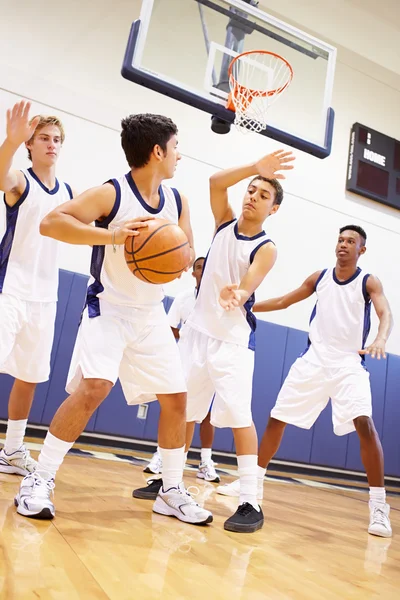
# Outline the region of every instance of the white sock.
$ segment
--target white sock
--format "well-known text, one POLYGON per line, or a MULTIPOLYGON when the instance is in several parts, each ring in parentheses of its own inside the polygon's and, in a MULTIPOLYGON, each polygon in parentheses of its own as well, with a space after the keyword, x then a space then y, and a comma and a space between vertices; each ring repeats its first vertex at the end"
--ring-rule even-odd
POLYGON ((45 479, 50 479, 54 478, 66 455, 75 442, 67 442, 57 438, 48 431, 44 443, 44 444, 38 458, 39 465, 37 469, 38 474, 42 476, 45 479))
POLYGON ((160 455, 160 448, 161 447, 157 446, 157 450, 156 453, 160 455))
POLYGON ((386 502, 386 492, 384 487, 370 487, 369 490, 369 498, 372 504, 376 505, 377 504, 385 504, 386 502))
POLYGON ((23 441, 28 420, 12 420, 8 419, 7 426, 6 438, 4 446, 5 453, 9 455, 16 451, 23 445, 23 441))
POLYGON ((257 476, 258 480, 259 480, 263 481, 266 473, 266 468, 263 468, 259 466, 257 466, 257 476))
POLYGON ((259 510, 259 505, 257 501, 257 478, 258 470, 257 462, 258 458, 257 455, 242 455, 237 457, 239 477, 240 477, 240 492, 239 505, 247 502, 253 505, 256 510, 259 510))
POLYGON ((184 452, 184 457, 183 468, 185 468, 187 462, 188 452, 184 452))
POLYGON ((159 448, 162 459, 162 468, 163 490, 166 491, 173 487, 178 487, 183 479, 183 468, 185 452, 185 448, 184 446, 180 448, 170 449, 159 448))
POLYGON ((212 453, 212 449, 210 448, 201 448, 201 463, 206 463, 210 461, 211 461, 212 453))

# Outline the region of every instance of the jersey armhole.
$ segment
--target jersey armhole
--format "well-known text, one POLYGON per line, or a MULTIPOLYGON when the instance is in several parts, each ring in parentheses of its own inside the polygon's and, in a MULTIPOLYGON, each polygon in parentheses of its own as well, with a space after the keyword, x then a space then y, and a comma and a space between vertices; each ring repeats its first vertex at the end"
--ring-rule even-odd
POLYGON ((369 294, 367 290, 367 281, 370 276, 370 274, 365 274, 367 275, 364 275, 362 283, 362 291, 364 299, 366 304, 370 302, 370 298, 369 294))
POLYGON ((30 189, 30 183, 28 178, 25 172, 21 170, 20 172, 24 175, 25 181, 26 183, 25 188, 23 192, 18 200, 13 206, 9 206, 6 201, 6 193, 3 194, 3 198, 4 204, 6 208, 7 213, 10 214, 18 210, 27 197, 29 193, 30 189))
POLYGON ((64 184, 67 190, 71 200, 73 199, 73 193, 71 187, 68 183, 64 182, 64 184))
POLYGON ((116 197, 113 208, 107 217, 101 221, 97 220, 95 223, 97 227, 108 228, 109 225, 115 217, 120 207, 121 199, 121 190, 119 182, 115 179, 110 179, 103 184, 109 183, 113 185, 115 189, 116 193, 116 197))
POLYGON ((260 248, 268 243, 272 243, 274 246, 275 244, 271 239, 267 239, 265 240, 264 240, 253 249, 250 255, 249 262, 250 266, 254 260, 255 256, 257 252, 260 248))
POLYGON ((182 200, 180 195, 177 189, 175 188, 171 188, 173 193, 174 194, 177 208, 178 216, 178 220, 180 219, 182 211, 182 200))
POLYGON ((326 273, 327 271, 326 267, 325 269, 323 269, 316 281, 314 288, 314 291, 316 291, 318 285, 326 273))

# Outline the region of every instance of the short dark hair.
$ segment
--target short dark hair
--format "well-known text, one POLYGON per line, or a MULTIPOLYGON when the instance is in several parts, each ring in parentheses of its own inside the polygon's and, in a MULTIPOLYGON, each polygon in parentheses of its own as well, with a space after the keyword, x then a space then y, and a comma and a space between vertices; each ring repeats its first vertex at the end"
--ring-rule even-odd
POLYGON ((344 233, 343 232, 348 230, 353 231, 359 234, 362 239, 363 245, 366 245, 367 235, 364 229, 361 227, 357 225, 346 225, 348 226, 341 227, 339 231, 340 234, 344 233))
POLYGON ((197 257, 194 262, 193 265, 193 272, 195 268, 197 262, 201 260, 205 260, 205 257, 201 256, 199 257, 197 257))
POLYGON ((160 115, 147 113, 143 114, 130 115, 121 121, 121 143, 129 166, 135 168, 140 168, 144 166, 149 162, 151 154, 155 145, 159 145, 165 154, 167 144, 170 138, 178 133, 177 125, 170 118, 160 115))
POLYGON ((270 183, 270 185, 274 188, 275 192, 274 204, 280 205, 282 203, 283 199, 283 189, 281 185, 278 180, 266 178, 260 175, 258 175, 252 179, 249 185, 253 183, 253 182, 257 180, 261 180, 270 183))

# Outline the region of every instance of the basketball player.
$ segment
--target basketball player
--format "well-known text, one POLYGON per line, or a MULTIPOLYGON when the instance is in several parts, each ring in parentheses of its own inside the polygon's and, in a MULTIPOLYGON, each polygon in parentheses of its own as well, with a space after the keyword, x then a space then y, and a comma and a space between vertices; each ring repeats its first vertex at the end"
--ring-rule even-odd
POLYGON ((4 193, 4 202, 1 206, 0 245, 0 370, 15 378, 8 404, 8 419, 5 446, 0 452, 0 472, 12 474, 25 475, 34 470, 36 463, 30 456, 23 443, 27 423, 37 383, 47 381, 49 377, 58 287, 58 262, 57 257, 58 243, 54 240, 42 237, 39 232, 39 224, 48 212, 71 198, 73 194, 69 185, 58 181, 55 174, 56 165, 65 136, 61 121, 56 117, 37 116, 29 120, 30 102, 20 101, 7 111, 6 138, 0 148, 0 188, 4 193), (33 166, 26 170, 13 170, 12 163, 15 153, 24 143, 33 166))
POLYGON ((67 381, 67 391, 71 394, 59 408, 54 417, 39 457, 37 470, 23 480, 15 501, 19 513, 27 517, 54 518, 55 511, 51 498, 56 473, 66 454, 85 427, 91 416, 107 396, 119 377, 127 402, 135 404, 154 399, 154 392, 160 403, 159 443, 163 466, 163 485, 153 507, 154 512, 176 517, 183 521, 198 524, 212 522, 212 515, 198 506, 182 484, 185 434, 186 387, 178 350, 162 304, 163 294, 162 286, 142 282, 130 272, 124 257, 124 243, 128 237, 138 235, 139 229, 147 227, 146 221, 156 216, 179 224, 186 233, 193 248, 188 201, 175 190, 163 184, 163 180, 173 177, 180 156, 177 147, 177 127, 171 120, 163 116, 150 114, 130 115, 122 121, 122 145, 130 170, 127 174, 86 192, 55 210, 42 221, 41 234, 73 244, 93 245, 91 277, 87 292, 87 300, 77 338, 67 381), (90 225, 95 220, 96 227, 90 225))
POLYGON ((281 297, 257 303, 254 307, 254 313, 284 309, 311 296, 315 292, 318 300, 311 316, 308 347, 292 366, 279 394, 277 401, 273 409, 259 449, 259 473, 263 480, 269 462, 278 450, 286 425, 292 424, 309 430, 331 398, 334 430, 336 435, 345 435, 356 430, 360 440, 361 457, 366 471, 370 489, 370 515, 369 534, 390 538, 392 532, 389 517, 390 508, 386 501, 384 482, 384 464, 382 447, 372 419, 372 406, 369 374, 363 363, 365 354, 377 359, 386 358, 385 346, 393 324, 389 305, 378 277, 368 274, 364 274, 357 265, 359 257, 366 252, 366 233, 360 226, 349 225, 341 228, 336 248, 336 266, 313 274, 297 289, 281 297), (379 328, 375 340, 365 348, 365 344, 369 333, 371 301, 379 318, 379 328))
MULTIPOLYGON (((181 340, 191 351, 181 353, 188 385, 187 427, 186 448, 190 447, 196 422, 202 422, 209 411, 210 398, 215 393, 210 422, 217 427, 229 427, 233 429, 241 484, 241 490, 238 511, 223 524, 226 530, 252 533, 263 526, 263 513, 257 502, 257 437, 251 414, 252 381, 254 365, 254 335, 256 320, 251 311, 254 301, 254 292, 274 265, 277 250, 262 228, 265 219, 278 210, 283 198, 283 192, 278 180, 285 177, 277 171, 293 168, 289 163, 294 159, 291 152, 277 151, 248 166, 225 170, 212 176, 210 180, 211 206, 215 220, 215 235, 206 260, 195 306, 181 331, 181 340), (244 198, 242 213, 237 221, 228 200, 228 189, 237 183, 252 176, 244 198), (234 304, 235 310, 225 310, 234 304), (236 290, 238 281, 241 289, 236 290)), ((156 482, 150 482, 149 493, 156 490, 156 482)))
MULTIPOLYGON (((194 307, 198 288, 199 288, 205 257, 198 257, 193 264, 192 276, 195 278, 196 284, 195 288, 185 290, 176 296, 172 304, 168 313, 168 319, 175 338, 179 340, 179 329, 186 321, 194 307)), ((214 428, 210 422, 210 411, 200 426, 201 454, 201 461, 198 470, 197 477, 209 482, 219 483, 220 479, 215 469, 215 464, 212 459, 212 445, 214 437, 214 428)), ((158 448, 143 472, 156 474, 160 473, 162 465, 161 457, 158 448)))

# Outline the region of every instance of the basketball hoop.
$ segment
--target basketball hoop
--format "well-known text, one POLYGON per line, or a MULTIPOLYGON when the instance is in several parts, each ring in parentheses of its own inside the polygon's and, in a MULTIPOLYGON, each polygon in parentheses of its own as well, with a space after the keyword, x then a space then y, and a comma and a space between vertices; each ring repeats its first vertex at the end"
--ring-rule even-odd
POLYGON ((293 70, 289 62, 279 55, 268 51, 256 50, 242 53, 235 57, 231 62, 228 70, 230 90, 227 108, 235 111, 235 125, 242 131, 248 131, 259 132, 265 129, 267 125, 267 112, 272 103, 287 89, 293 79, 293 70))

